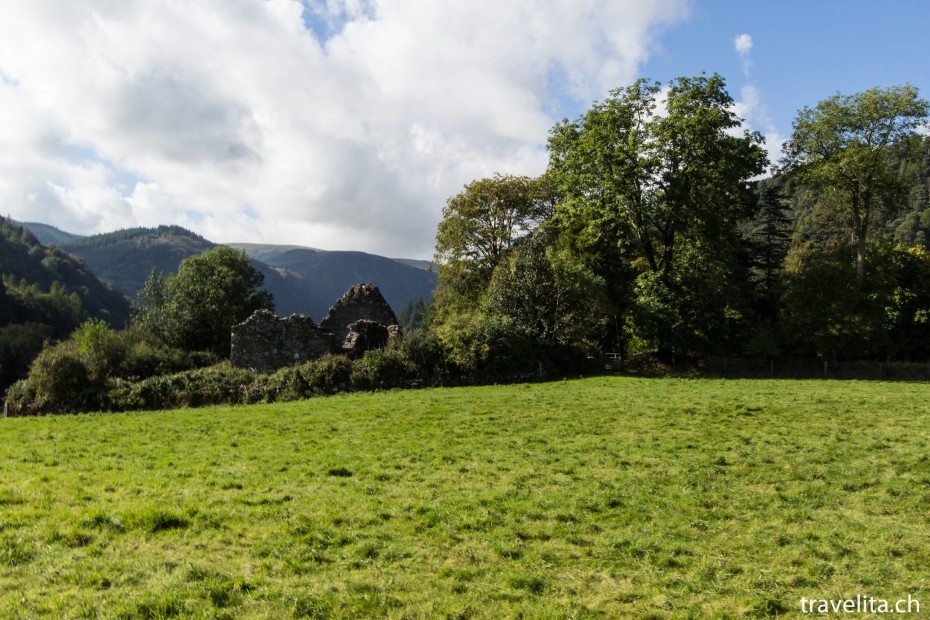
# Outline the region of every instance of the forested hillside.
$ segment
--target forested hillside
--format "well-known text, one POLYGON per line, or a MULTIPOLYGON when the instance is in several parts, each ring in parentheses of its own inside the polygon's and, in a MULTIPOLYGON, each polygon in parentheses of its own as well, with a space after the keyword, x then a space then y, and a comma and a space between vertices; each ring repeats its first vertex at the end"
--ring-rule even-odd
MULTIPOLYGON (((413 302, 431 299, 436 280, 435 273, 401 261, 361 252, 343 251, 329 251, 289 246, 271 246, 248 244, 229 244, 233 247, 244 250, 252 257, 277 268, 281 275, 292 280, 303 292, 302 312, 318 319, 324 316, 334 301, 353 285, 362 282, 369 282, 375 284, 395 311, 399 311, 413 302)), ((283 304, 271 280, 266 276, 266 286, 275 296, 279 312, 284 314, 298 310, 288 310, 288 304, 283 304)))
POLYGON ((86 318, 97 317, 116 327, 123 327, 129 320, 129 302, 118 292, 100 282, 83 261, 61 250, 42 245, 32 233, 6 219, 0 219, 0 349, 0 390, 24 374, 28 364, 41 349, 45 341, 65 338, 86 318))
MULTIPOLYGON (((390 304, 398 311, 411 304, 431 300, 436 280, 435 273, 423 268, 426 262, 397 260, 360 252, 319 250, 297 246, 286 246, 240 243, 229 246, 245 250, 252 259, 252 265, 265 276, 264 288, 274 295, 278 314, 303 313, 320 320, 339 297, 354 284, 367 281, 376 284, 390 304)), ((215 243, 179 226, 162 226, 155 228, 135 228, 83 237, 42 224, 30 223, 24 225, 35 234, 59 245, 61 249, 84 259, 97 276, 134 300, 153 269, 168 274, 176 272, 182 260, 216 247, 215 243)))
POLYGON ((174 273, 183 259, 204 252, 216 245, 198 235, 178 226, 161 226, 155 229, 143 228, 132 228, 75 239, 61 245, 62 249, 82 257, 100 278, 110 282, 133 300, 153 269, 167 273, 174 273))

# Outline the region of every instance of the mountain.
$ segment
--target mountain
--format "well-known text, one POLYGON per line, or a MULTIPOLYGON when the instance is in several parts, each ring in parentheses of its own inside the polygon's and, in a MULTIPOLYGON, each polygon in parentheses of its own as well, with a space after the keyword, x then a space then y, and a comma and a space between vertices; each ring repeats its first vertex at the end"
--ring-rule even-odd
MULTIPOLYGON (((359 283, 371 283, 376 285, 393 309, 398 312, 406 305, 421 299, 430 301, 436 282, 435 274, 422 268, 410 265, 398 260, 356 251, 327 251, 303 247, 233 243, 227 245, 245 251, 251 257, 274 266, 281 275, 294 280, 293 284, 301 287, 305 292, 304 313, 319 320, 325 315, 331 305, 352 286, 359 283)), ((285 314, 279 307, 278 314, 285 314)))
POLYGON ((83 260, 60 249, 44 245, 29 231, 4 218, 0 218, 0 272, 3 278, 4 295, 13 299, 1 309, 5 315, 18 305, 34 307, 33 318, 24 318, 32 322, 36 313, 44 313, 49 320, 60 320, 54 316, 56 311, 73 302, 46 298, 45 296, 76 299, 80 306, 79 319, 90 316, 100 318, 116 326, 124 326, 129 320, 129 303, 119 292, 101 282, 83 260))
POLYGON ((30 231, 38 240, 42 245, 60 245, 82 238, 82 236, 64 231, 46 224, 31 222, 16 222, 16 224, 30 231))
MULTIPOLYGON (((411 263, 359 252, 324 251, 300 246, 236 243, 229 246, 246 251, 255 267, 265 275, 264 288, 274 295, 278 315, 301 313, 320 321, 331 305, 354 284, 369 282, 377 286, 397 313, 406 305, 419 299, 430 300, 435 283, 435 275, 422 267, 428 266, 428 261, 415 261, 411 263)), ((84 237, 76 236, 60 245, 60 249, 82 258, 97 275, 133 299, 154 268, 165 273, 174 273, 183 259, 210 249, 217 244, 179 226, 161 226, 157 228, 135 228, 84 237)))
POLYGON ((122 294, 98 280, 84 261, 55 247, 43 245, 35 235, 8 219, 0 218, 0 393, 15 380, 23 377, 31 362, 49 340, 64 338, 84 320, 90 317, 100 318, 117 327, 123 326, 129 321, 130 305, 122 294))
POLYGON ((83 258, 100 278, 110 282, 133 300, 154 268, 165 273, 174 273, 183 259, 211 249, 215 244, 179 226, 161 226, 155 229, 143 228, 132 228, 75 239, 60 246, 64 250, 83 258))

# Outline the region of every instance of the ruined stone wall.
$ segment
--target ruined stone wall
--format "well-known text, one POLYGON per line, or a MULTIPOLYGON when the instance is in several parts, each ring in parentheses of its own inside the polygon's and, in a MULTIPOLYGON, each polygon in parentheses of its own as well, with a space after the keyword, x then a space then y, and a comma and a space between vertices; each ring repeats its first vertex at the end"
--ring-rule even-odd
POLYGON ((270 310, 258 310, 244 322, 232 327, 230 361, 235 367, 248 368, 263 373, 321 358, 328 353, 344 353, 357 357, 369 349, 383 348, 391 335, 400 329, 395 315, 377 288, 370 284, 360 284, 353 287, 334 304, 318 327, 309 316, 293 315, 287 318, 279 318, 270 310))
POLYGON ((271 310, 258 310, 243 323, 232 327, 230 361, 236 367, 253 369, 259 372, 268 373, 283 367, 299 364, 318 358, 333 351, 334 346, 332 334, 321 330, 310 317, 295 315, 285 318, 278 318, 271 310))
POLYGON ((320 329, 333 333, 336 346, 345 347, 346 340, 349 335, 351 325, 359 321, 369 321, 380 324, 388 328, 398 325, 395 314, 376 286, 369 284, 357 284, 347 291, 330 309, 326 316, 320 323, 320 329))

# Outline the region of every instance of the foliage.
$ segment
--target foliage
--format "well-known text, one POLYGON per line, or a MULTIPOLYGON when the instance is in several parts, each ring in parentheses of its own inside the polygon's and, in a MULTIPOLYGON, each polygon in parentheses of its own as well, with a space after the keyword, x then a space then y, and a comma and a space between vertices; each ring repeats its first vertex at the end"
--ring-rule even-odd
POLYGON ((398 323, 404 331, 410 331, 429 324, 432 320, 434 314, 432 304, 420 297, 409 302, 400 309, 397 314, 398 323))
POLYGON ((418 369, 406 356, 403 350, 395 347, 366 351, 362 357, 354 361, 353 368, 350 378, 353 388, 361 390, 386 389, 407 387, 408 383, 418 378, 418 369))
POLYGON ((223 358, 229 354, 231 326, 243 321, 256 310, 264 308, 273 309, 273 299, 267 292, 256 290, 263 282, 263 275, 251 266, 244 252, 221 246, 183 260, 177 273, 167 276, 153 271, 140 293, 139 303, 134 320, 134 325, 165 343, 189 351, 209 351, 223 358))
MULTIPOLYGON (((731 135, 741 122, 732 111, 733 102, 720 75, 673 79, 665 93, 659 83, 639 80, 627 88, 614 90, 606 101, 594 105, 581 119, 556 125, 550 138, 550 172, 564 197, 556 209, 556 224, 585 255, 590 249, 607 247, 632 267, 619 274, 627 281, 614 283, 612 290, 647 295, 637 303, 640 316, 668 313, 680 317, 691 312, 682 284, 689 276, 681 274, 696 263, 707 265, 703 270, 728 275, 737 245, 736 219, 744 213, 748 197, 748 179, 764 170, 765 158, 759 134, 731 135), (665 112, 657 112, 657 105, 663 93, 665 112), (636 271, 643 275, 633 288, 636 271)), ((647 339, 657 338, 660 350, 677 347, 665 330, 652 329, 647 339)), ((720 323, 727 304, 707 308, 713 314, 697 319, 720 323)), ((620 310, 632 307, 627 300, 617 299, 614 306, 620 310)))
POLYGON ((435 259, 440 292, 437 302, 441 314, 446 306, 465 307, 476 302, 489 283, 495 268, 505 257, 516 240, 528 232, 544 215, 547 203, 537 183, 528 177, 495 175, 495 177, 477 180, 465 186, 464 190, 449 200, 443 211, 443 217, 438 227, 435 259))
POLYGON ((82 356, 72 342, 65 342, 43 350, 32 363, 28 378, 17 382, 8 392, 4 407, 6 416, 26 416, 50 413, 73 413, 98 409, 101 405, 100 395, 104 392, 99 379, 93 378, 82 356))
POLYGON ((884 301, 884 316, 888 333, 889 353, 891 357, 918 360, 930 359, 930 251, 922 247, 914 247, 907 250, 895 249, 884 262, 890 266, 891 272, 892 287, 884 301))
POLYGON ((197 407, 216 404, 235 404, 244 402, 248 388, 253 381, 253 375, 247 370, 235 368, 226 361, 213 366, 185 371, 170 375, 155 376, 135 383, 117 382, 108 396, 110 408, 118 410, 137 409, 161 409, 185 407, 197 407))
POLYGON ((874 319, 875 308, 864 295, 848 248, 821 250, 809 245, 793 247, 786 260, 785 289, 781 319, 783 333, 792 349, 804 355, 816 355, 834 361, 839 357, 849 357, 864 353, 874 353, 877 347, 878 327, 874 319))
POLYGON ((447 351, 448 361, 455 373, 472 382, 505 381, 534 376, 539 373, 540 361, 540 347, 531 333, 508 317, 500 315, 490 315, 478 312, 471 314, 458 314, 437 329, 437 335, 443 348, 447 351))
POLYGON ((0 394, 8 386, 14 382, 25 377, 27 373, 29 365, 53 336, 55 330, 51 326, 43 323, 28 322, 24 324, 11 324, 0 327, 0 394))
POLYGON ((509 257, 496 268, 486 294, 484 306, 488 313, 509 318, 514 324, 542 344, 574 346, 593 352, 602 337, 609 312, 604 281, 567 251, 559 251, 547 246, 543 237, 533 237, 516 247, 509 257))
POLYGON ((87 368, 91 380, 99 381, 108 377, 120 366, 126 356, 125 343, 106 323, 98 319, 88 319, 72 335, 71 339, 76 351, 87 368))
POLYGON ((907 85, 872 89, 852 95, 836 95, 800 111, 795 121, 792 137, 785 146, 784 168, 800 177, 802 183, 820 192, 822 208, 827 209, 855 240, 857 273, 860 280, 866 276, 866 254, 869 237, 879 222, 880 210, 893 211, 899 208, 907 190, 890 164, 889 155, 893 148, 913 141, 918 130, 927 123, 928 102, 920 99, 916 88, 907 85))

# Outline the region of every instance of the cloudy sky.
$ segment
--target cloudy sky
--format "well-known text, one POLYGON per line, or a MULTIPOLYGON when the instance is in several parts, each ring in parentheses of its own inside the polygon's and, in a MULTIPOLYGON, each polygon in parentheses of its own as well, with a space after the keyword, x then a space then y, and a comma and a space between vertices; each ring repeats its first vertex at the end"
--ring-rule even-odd
POLYGON ((89 234, 133 226, 182 225, 218 242, 248 241, 367 251, 392 256, 429 258, 442 206, 469 181, 499 172, 537 175, 545 169, 547 132, 558 119, 577 117, 594 101, 641 75, 661 80, 713 71, 723 74, 748 127, 762 131, 774 146, 789 134, 795 111, 834 93, 907 82, 930 86, 924 29, 930 21, 929 3, 918 0, 753 3, 720 0, 7 0, 0 0, 0 212, 20 220, 45 222, 71 232, 89 234))

